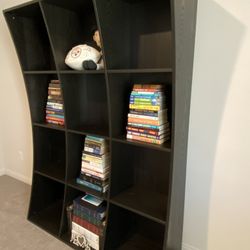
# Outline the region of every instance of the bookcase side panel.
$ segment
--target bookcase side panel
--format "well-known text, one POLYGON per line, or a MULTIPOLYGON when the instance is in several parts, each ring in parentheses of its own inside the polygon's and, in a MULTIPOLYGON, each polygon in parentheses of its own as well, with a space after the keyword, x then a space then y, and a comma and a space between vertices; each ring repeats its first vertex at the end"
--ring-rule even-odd
POLYGON ((164 250, 180 250, 182 243, 183 220, 184 210, 185 188, 188 133, 191 90, 192 79, 193 61, 195 34, 196 16, 197 0, 183 1, 172 0, 171 3, 173 34, 173 47, 174 52, 173 59, 174 63, 173 72, 173 112, 172 117, 173 121, 172 138, 172 166, 170 174, 169 184, 170 190, 168 204, 167 222, 164 246, 164 250))

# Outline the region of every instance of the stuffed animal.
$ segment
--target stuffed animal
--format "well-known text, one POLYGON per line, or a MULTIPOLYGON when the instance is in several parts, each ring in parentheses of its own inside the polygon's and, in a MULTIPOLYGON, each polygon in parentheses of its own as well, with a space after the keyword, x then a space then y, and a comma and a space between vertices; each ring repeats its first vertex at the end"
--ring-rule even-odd
MULTIPOLYGON (((99 70, 104 68, 104 65, 102 57, 102 52, 86 44, 82 44, 84 45, 79 45, 72 48, 68 53, 65 60, 66 65, 67 65, 71 68, 77 70, 84 70, 82 69, 89 70, 99 70)), ((93 39, 98 47, 101 49, 101 45, 99 32, 100 31, 96 30, 94 32, 93 39)))

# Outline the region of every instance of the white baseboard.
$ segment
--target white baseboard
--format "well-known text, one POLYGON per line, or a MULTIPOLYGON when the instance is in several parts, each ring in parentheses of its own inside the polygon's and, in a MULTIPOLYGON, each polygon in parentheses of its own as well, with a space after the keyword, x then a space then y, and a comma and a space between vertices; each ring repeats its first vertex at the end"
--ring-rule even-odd
POLYGON ((201 250, 189 244, 185 243, 183 243, 182 246, 182 250, 201 250))
POLYGON ((17 173, 14 171, 7 169, 6 169, 4 174, 5 174, 16 179, 21 181, 27 184, 31 185, 32 181, 30 177, 29 179, 28 177, 21 174, 17 173))
POLYGON ((0 168, 0 176, 4 175, 5 173, 5 169, 4 168, 0 168))

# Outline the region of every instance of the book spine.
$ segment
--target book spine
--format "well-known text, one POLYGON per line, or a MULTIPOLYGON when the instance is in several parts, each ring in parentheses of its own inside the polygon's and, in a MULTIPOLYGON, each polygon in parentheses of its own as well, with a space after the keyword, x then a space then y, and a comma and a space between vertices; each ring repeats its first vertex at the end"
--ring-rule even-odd
POLYGON ((57 125, 64 125, 64 122, 58 122, 50 120, 47 120, 46 118, 46 122, 50 124, 57 125))
POLYGON ((137 128, 129 126, 126 127, 127 131, 134 132, 142 133, 152 135, 159 136, 163 133, 164 133, 166 129, 157 130, 147 129, 141 128, 137 128))
POLYGON ((136 123, 132 123, 128 122, 128 126, 143 128, 146 128, 156 130, 160 130, 164 128, 166 127, 162 127, 165 125, 164 124, 160 126, 152 125, 142 124, 136 123))
POLYGON ((153 139, 160 140, 166 137, 167 136, 168 136, 167 134, 163 134, 159 136, 149 135, 141 133, 133 132, 129 132, 128 130, 128 135, 140 136, 143 137, 153 139))
POLYGON ((57 100, 62 101, 62 99, 63 101, 62 96, 58 96, 48 95, 48 100, 57 100))
POLYGON ((101 221, 105 216, 106 213, 100 213, 96 211, 90 209, 82 205, 77 203, 78 202, 74 202, 77 204, 76 207, 76 211, 81 211, 81 213, 90 218, 92 218, 97 221, 101 221))
POLYGON ((107 179, 108 177, 109 172, 108 172, 104 174, 99 173, 97 172, 86 169, 82 169, 81 171, 83 174, 87 173, 85 174, 90 174, 90 175, 95 177, 99 177, 103 179, 107 179))
POLYGON ((128 117, 130 118, 141 119, 154 120, 156 121, 166 119, 166 114, 165 116, 161 115, 157 116, 144 115, 134 114, 130 114, 129 112, 128 117))
POLYGON ((127 134, 127 139, 131 139, 145 142, 155 144, 159 144, 159 145, 163 143, 163 142, 167 140, 167 138, 165 138, 162 140, 147 138, 139 136, 131 135, 127 134))
POLYGON ((62 95, 61 91, 48 90, 48 94, 50 95, 61 96, 62 95))
POLYGON ((103 163, 99 164, 101 163, 96 163, 92 161, 82 160, 82 163, 85 163, 91 165, 89 166, 93 166, 93 167, 102 169, 106 167, 107 164, 103 163))
POLYGON ((103 188, 100 187, 96 185, 91 183, 84 180, 82 180, 79 178, 77 178, 76 182, 80 185, 82 185, 95 190, 99 192, 103 192, 103 188))
POLYGON ((109 177, 107 173, 105 177, 106 178, 101 178, 101 177, 90 174, 86 172, 81 171, 80 176, 83 175, 96 179, 102 182, 106 181, 106 179, 107 181, 109 177))
POLYGON ((135 109, 150 110, 157 111, 161 110, 161 108, 158 104, 158 106, 144 105, 140 105, 130 104, 129 107, 131 109, 135 109))
POLYGON ((162 89, 163 87, 163 85, 161 84, 134 84, 133 89, 139 88, 144 89, 144 88, 153 89, 162 89))
POLYGON ((50 114, 45 115, 48 117, 49 117, 61 119, 64 119, 64 115, 50 114))
POLYGON ((106 173, 109 169, 109 166, 105 166, 104 168, 95 167, 87 163, 82 162, 81 168, 84 170, 85 169, 92 171, 94 171, 98 173, 102 174, 106 173))
POLYGON ((82 157, 82 161, 83 160, 96 163, 97 164, 103 165, 109 163, 110 159, 111 158, 102 159, 98 159, 94 157, 88 156, 83 155, 82 157))
POLYGON ((110 157, 110 154, 106 154, 99 156, 101 155, 97 155, 87 152, 85 152, 83 151, 82 157, 87 157, 92 158, 98 160, 104 160, 110 157))
POLYGON ((101 187, 105 186, 107 183, 107 181, 104 181, 87 175, 80 174, 80 177, 79 178, 83 180, 87 181, 101 187))
POLYGON ((55 106, 56 105, 47 104, 46 107, 48 109, 62 111, 63 109, 63 107, 55 106))
POLYGON ((49 120, 61 122, 64 122, 64 118, 57 118, 46 115, 46 119, 49 120))
POLYGON ((100 142, 102 143, 106 140, 103 138, 97 137, 88 135, 87 138, 89 140, 91 140, 95 142, 100 142))
POLYGON ((46 109, 46 114, 51 114, 58 115, 62 115, 60 116, 64 115, 64 113, 61 109, 61 111, 57 111, 53 110, 53 111, 46 109))
POLYGON ((97 225, 92 224, 85 220, 81 218, 74 215, 72 221, 79 225, 96 234, 100 236, 104 235, 103 234, 103 229, 100 227, 95 226, 97 225))
POLYGON ((136 123, 143 124, 152 125, 159 126, 163 124, 164 122, 165 121, 153 120, 144 119, 136 118, 130 118, 129 116, 128 121, 130 123, 136 123))
POLYGON ((99 155, 102 155, 104 153, 103 150, 101 150, 97 148, 89 147, 86 145, 84 147, 84 151, 99 155))
POLYGON ((49 87, 61 88, 61 85, 58 83, 56 83, 52 82, 54 83, 50 82, 49 85, 49 87))

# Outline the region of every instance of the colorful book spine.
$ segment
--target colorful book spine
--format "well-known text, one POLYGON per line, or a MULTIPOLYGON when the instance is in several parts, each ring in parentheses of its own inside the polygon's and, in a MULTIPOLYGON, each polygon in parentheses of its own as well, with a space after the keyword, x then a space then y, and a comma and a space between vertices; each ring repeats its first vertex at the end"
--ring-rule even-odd
POLYGON ((85 174, 81 174, 79 178, 86 181, 94 184, 98 186, 102 187, 108 184, 108 180, 104 180, 98 179, 95 177, 90 176, 85 174))
POLYGON ((128 131, 127 133, 128 135, 137 136, 148 138, 152 139, 161 140, 168 136, 166 133, 159 136, 152 135, 148 135, 143 133, 131 132, 128 131))
POLYGON ((166 126, 166 127, 168 126, 164 124, 160 126, 154 125, 140 124, 136 123, 132 123, 128 122, 128 126, 136 127, 141 128, 146 128, 155 130, 159 130, 163 127, 161 126, 166 126))
POLYGON ((140 109, 145 110, 145 109, 154 111, 158 111, 162 109, 162 107, 158 105, 154 106, 148 105, 144 105, 130 104, 129 107, 131 109, 140 109))
POLYGON ((159 145, 163 143, 168 139, 169 139, 168 137, 161 140, 148 138, 143 137, 134 135, 127 134, 127 139, 137 140, 140 141, 150 143, 157 144, 159 145))
POLYGON ((128 120, 129 123, 134 123, 145 124, 150 125, 159 126, 165 123, 163 122, 166 122, 166 119, 165 121, 159 120, 142 119, 140 118, 133 118, 129 117, 128 120))
POLYGON ((106 215, 106 211, 104 210, 103 210, 104 212, 95 211, 95 210, 88 208, 87 207, 80 204, 74 200, 73 203, 74 212, 75 211, 79 211, 89 217, 100 221, 104 219, 106 215))
POLYGON ((86 220, 83 219, 77 216, 73 215, 72 221, 88 230, 100 236, 103 236, 103 228, 101 227, 97 227, 96 225, 92 224, 86 220))
POLYGON ((108 188, 108 185, 107 185, 103 187, 101 187, 90 182, 83 180, 79 178, 77 178, 76 182, 80 185, 82 185, 95 190, 99 192, 103 193, 107 192, 108 188))

